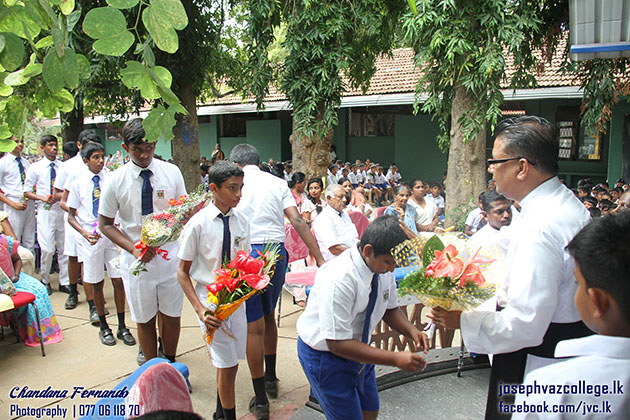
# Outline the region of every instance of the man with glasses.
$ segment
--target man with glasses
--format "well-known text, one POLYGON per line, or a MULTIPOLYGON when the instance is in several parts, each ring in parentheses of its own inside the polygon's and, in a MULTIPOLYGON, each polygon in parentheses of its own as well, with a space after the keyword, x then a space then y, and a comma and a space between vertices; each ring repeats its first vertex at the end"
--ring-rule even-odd
POLYGON ((496 181, 498 192, 510 199, 519 201, 522 209, 520 218, 513 224, 507 256, 507 305, 496 312, 469 311, 463 312, 434 309, 430 315, 437 324, 450 328, 461 328, 463 340, 470 352, 494 354, 485 419, 509 418, 508 410, 513 400, 509 394, 506 399, 499 385, 522 383, 524 373, 554 362, 554 350, 558 341, 593 334, 582 322, 573 299, 577 286, 574 275, 574 261, 565 250, 566 245, 589 220, 589 214, 576 197, 558 180, 558 142, 553 127, 544 119, 532 116, 525 116, 505 120, 499 124, 488 169, 496 181))

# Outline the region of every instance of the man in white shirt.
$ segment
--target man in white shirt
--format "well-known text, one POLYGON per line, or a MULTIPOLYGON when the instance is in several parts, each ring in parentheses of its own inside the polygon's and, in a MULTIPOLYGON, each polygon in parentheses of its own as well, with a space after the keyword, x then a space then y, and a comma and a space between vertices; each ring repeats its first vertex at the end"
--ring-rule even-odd
POLYGON ((63 212, 58 201, 54 196, 54 182, 61 163, 57 158, 58 144, 57 137, 50 135, 45 135, 39 140, 44 152, 44 158, 34 163, 29 167, 24 184, 24 196, 30 200, 38 201, 37 224, 37 236, 41 251, 40 269, 42 281, 47 287, 49 294, 53 292, 50 284, 50 270, 55 249, 58 251, 59 277, 60 290, 69 285, 69 280, 67 270, 67 257, 64 253, 64 227, 63 212), (35 192, 32 191, 35 186, 35 192))
POLYGON ((247 349, 247 357, 255 393, 254 397, 250 403, 250 410, 254 413, 268 413, 269 405, 267 394, 276 399, 278 392, 278 381, 275 371, 278 333, 274 315, 276 304, 283 287, 288 257, 284 244, 285 238, 284 219, 285 215, 318 263, 322 265, 324 261, 311 232, 303 218, 299 214, 295 200, 284 180, 259 170, 260 156, 255 147, 248 144, 239 144, 232 149, 230 159, 242 168, 245 174, 241 201, 236 208, 250 220, 250 240, 253 256, 259 256, 258 252, 269 246, 277 245, 281 253, 271 283, 264 293, 250 298, 245 306, 248 324, 247 349))
POLYGON ((123 147, 132 160, 112 173, 105 181, 99 204, 99 230, 122 250, 120 268, 128 304, 132 318, 138 327, 138 337, 143 357, 138 357, 138 364, 157 356, 158 343, 156 331, 156 317, 161 317, 161 336, 165 357, 174 362, 180 331, 180 320, 183 303, 183 292, 177 279, 178 257, 178 241, 171 242, 161 247, 168 252, 168 259, 157 255, 156 249, 149 247, 142 250, 135 246, 141 236, 143 216, 168 209, 169 200, 186 194, 183 176, 175 165, 154 158, 155 142, 147 141, 140 117, 127 122, 123 128, 123 147), (146 271, 133 275, 128 268, 136 259, 146 263, 146 271), (114 226, 114 219, 118 213, 121 228, 114 226))
POLYGON ((359 241, 358 233, 354 224, 345 210, 347 202, 344 188, 337 184, 327 186, 325 193, 325 197, 327 201, 327 205, 318 216, 313 224, 313 228, 320 250, 327 262, 347 249, 355 245, 359 241))
POLYGON ((463 341, 471 352, 494 354, 486 412, 486 419, 502 418, 499 412, 499 383, 522 383, 524 373, 554 361, 554 350, 558 340, 581 337, 592 333, 581 321, 573 299, 577 285, 573 274, 574 262, 565 249, 566 245, 589 220, 589 214, 581 203, 558 179, 558 144, 553 127, 544 119, 532 115, 503 120, 496 129, 496 137, 492 153, 493 158, 488 161, 489 169, 497 183, 497 192, 520 202, 522 211, 521 219, 512 228, 507 257, 507 306, 499 312, 449 311, 434 308, 430 315, 437 324, 450 328, 461 328, 463 341))
POLYGON ((21 245, 33 252, 34 248, 35 234, 35 203, 31 200, 24 199, 24 185, 26 174, 30 165, 27 159, 20 157, 24 147, 24 138, 19 139, 12 137, 16 144, 15 148, 12 152, 8 153, 0 159, 0 201, 4 204, 4 208, 8 215, 9 221, 21 245))

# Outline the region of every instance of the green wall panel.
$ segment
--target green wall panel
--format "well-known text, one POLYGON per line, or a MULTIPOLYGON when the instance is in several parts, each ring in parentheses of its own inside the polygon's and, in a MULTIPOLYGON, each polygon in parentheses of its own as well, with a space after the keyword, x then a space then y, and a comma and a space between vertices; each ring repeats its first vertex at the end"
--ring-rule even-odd
POLYGON ((281 120, 251 120, 246 122, 247 143, 256 147, 260 155, 261 161, 267 161, 270 157, 277 161, 281 160, 282 150, 281 142, 282 137, 281 120))
POLYGON ((394 154, 395 144, 394 137, 348 137, 346 145, 346 161, 354 162, 357 159, 364 161, 368 158, 372 161, 381 164, 385 170, 394 160, 394 154))
POLYGON ((336 148, 337 159, 344 161, 351 161, 353 162, 357 159, 365 160, 358 157, 354 158, 349 155, 347 148, 348 131, 347 127, 348 115, 348 111, 345 107, 338 110, 338 125, 334 126, 333 137, 332 143, 336 148))
MULTIPOLYGON (((216 144, 218 139, 218 126, 217 122, 218 118, 214 115, 210 117, 210 122, 200 123, 199 126, 199 135, 200 157, 203 156, 207 157, 209 159, 216 144)), ((223 145, 221 145, 222 149, 223 151, 223 145)))
POLYGON ((625 118, 626 115, 630 114, 630 103, 620 101, 613 109, 609 132, 610 134, 610 143, 608 157, 607 161, 608 165, 607 172, 607 177, 609 185, 612 185, 615 181, 623 176, 623 133, 625 118))
POLYGON ((437 123, 432 122, 430 116, 425 114, 413 115, 395 115, 395 146, 394 161, 398 166, 404 180, 408 181, 418 176, 427 182, 442 181, 443 174, 447 167, 447 157, 438 148, 436 138, 439 133, 439 127, 437 123))

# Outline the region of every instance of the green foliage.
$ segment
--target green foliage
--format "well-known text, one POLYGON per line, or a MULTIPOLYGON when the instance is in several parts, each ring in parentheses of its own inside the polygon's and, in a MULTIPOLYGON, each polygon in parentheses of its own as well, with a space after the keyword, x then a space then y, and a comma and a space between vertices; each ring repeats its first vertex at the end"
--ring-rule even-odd
POLYGON ((247 50, 248 56, 248 79, 247 90, 255 96, 260 107, 272 81, 279 79, 281 91, 290 99, 297 132, 308 137, 323 137, 337 122, 337 108, 340 104, 342 91, 349 87, 361 87, 366 90, 375 69, 374 62, 377 56, 391 51, 395 29, 398 23, 405 4, 394 0, 365 0, 316 2, 310 1, 280 2, 273 0, 249 0, 250 9, 247 50), (269 50, 276 47, 274 30, 282 24, 286 25, 286 37, 281 46, 287 51, 283 64, 277 65, 270 60, 269 50), (341 76, 345 74, 349 78, 350 86, 345 86, 341 76))
POLYGON ((443 251, 444 247, 445 247, 438 235, 434 235, 427 241, 423 249, 422 261, 424 267, 427 267, 435 257, 435 251, 443 251))
POLYGON ((172 137, 172 129, 176 122, 175 117, 175 112, 172 107, 167 109, 163 105, 159 105, 151 110, 147 117, 143 120, 143 128, 145 129, 147 141, 156 141, 161 137, 165 138, 172 137))
POLYGON ((130 48, 134 41, 134 36, 127 28, 127 23, 125 17, 121 11, 117 9, 109 7, 99 7, 89 11, 85 17, 83 24, 83 29, 86 34, 92 38, 96 39, 93 45, 94 50, 99 53, 106 55, 119 56, 123 54, 130 48))

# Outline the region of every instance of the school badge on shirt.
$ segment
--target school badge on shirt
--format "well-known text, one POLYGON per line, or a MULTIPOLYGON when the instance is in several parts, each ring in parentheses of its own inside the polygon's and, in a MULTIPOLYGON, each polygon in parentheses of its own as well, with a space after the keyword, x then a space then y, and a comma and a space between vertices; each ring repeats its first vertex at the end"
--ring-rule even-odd
POLYGON ((386 303, 389 299, 389 290, 385 290, 383 294, 383 299, 386 303))
POLYGON ((157 198, 159 199, 163 199, 165 195, 165 191, 163 190, 157 190, 157 198))

